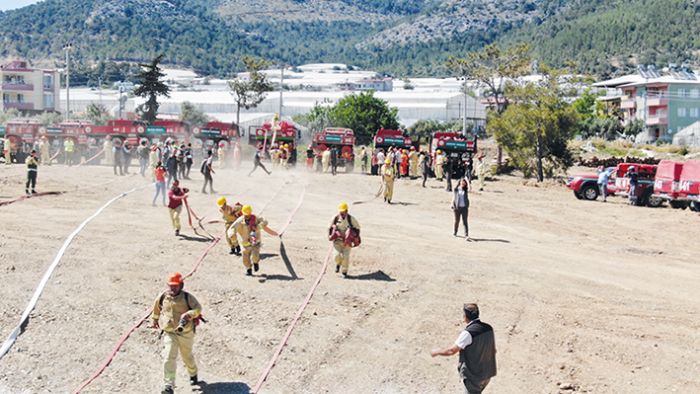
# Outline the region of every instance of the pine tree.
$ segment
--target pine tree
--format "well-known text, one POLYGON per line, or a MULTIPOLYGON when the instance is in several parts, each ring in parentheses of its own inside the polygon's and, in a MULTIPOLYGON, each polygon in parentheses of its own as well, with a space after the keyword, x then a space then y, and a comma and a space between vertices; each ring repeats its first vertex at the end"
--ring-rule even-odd
POLYGON ((133 92, 137 96, 147 98, 146 103, 142 104, 137 110, 141 115, 142 120, 151 125, 156 120, 159 106, 157 99, 158 96, 170 97, 170 88, 161 80, 165 75, 159 65, 165 55, 161 54, 152 60, 150 64, 139 64, 143 71, 137 76, 140 86, 133 92))

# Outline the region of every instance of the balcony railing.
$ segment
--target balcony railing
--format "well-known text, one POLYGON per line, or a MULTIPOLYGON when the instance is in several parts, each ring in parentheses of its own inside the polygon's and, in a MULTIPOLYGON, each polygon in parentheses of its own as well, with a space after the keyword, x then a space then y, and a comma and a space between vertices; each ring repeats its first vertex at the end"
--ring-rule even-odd
POLYGON ((34 88, 33 84, 27 83, 23 83, 3 82, 2 85, 2 89, 4 90, 17 91, 30 91, 34 90, 34 88))
POLYGON ((647 117, 646 124, 650 126, 657 125, 664 125, 668 124, 668 119, 667 114, 656 114, 654 115, 650 115, 647 117))
POLYGON ((621 100, 621 108, 624 109, 629 109, 636 108, 636 100, 634 99, 625 99, 621 100))
POLYGON ((666 98, 651 96, 647 98, 647 106, 654 107, 663 106, 667 106, 668 104, 668 99, 666 98))
POLYGON ((34 104, 32 103, 20 102, 13 102, 5 101, 7 102, 3 102, 4 108, 7 109, 14 108, 20 110, 33 110, 34 108, 34 104))

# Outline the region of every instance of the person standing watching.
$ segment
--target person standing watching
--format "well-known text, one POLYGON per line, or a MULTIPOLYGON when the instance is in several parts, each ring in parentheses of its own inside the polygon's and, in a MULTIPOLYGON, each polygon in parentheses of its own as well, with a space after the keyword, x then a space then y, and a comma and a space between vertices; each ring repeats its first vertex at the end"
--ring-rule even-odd
POLYGON ((180 215, 182 208, 182 200, 186 199, 189 191, 187 188, 179 188, 179 180, 174 180, 171 188, 168 192, 168 196, 169 200, 168 204, 169 212, 172 224, 175 230, 175 235, 178 236, 180 235, 181 226, 180 221, 180 215))
POLYGON ((468 220, 469 198, 468 194, 470 190, 470 183, 467 178, 462 178, 457 186, 454 190, 454 194, 452 204, 452 209, 454 213, 454 230, 453 235, 457 236, 459 225, 460 217, 465 230, 465 236, 467 241, 470 241, 469 235, 468 220))
POLYGON ((331 171, 332 175, 336 175, 337 171, 338 161, 338 152, 337 147, 333 146, 330 151, 330 161, 331 171))
POLYGON ((63 146, 64 144, 65 163, 69 166, 73 165, 75 149, 75 144, 72 138, 66 138, 64 141, 63 146))
POLYGON ((187 147, 185 150, 185 161, 186 169, 184 177, 184 179, 190 179, 189 175, 193 164, 193 152, 191 143, 188 143, 187 147))
POLYGON ((147 142, 145 139, 141 141, 140 145, 137 149, 137 155, 139 159, 140 173, 141 177, 145 177, 145 173, 149 163, 149 149, 147 146, 147 142))
POLYGON ((601 166, 599 169, 598 179, 597 181, 600 193, 603 198, 603 202, 606 202, 607 196, 607 188, 609 180, 611 173, 614 169, 606 169, 601 166))
POLYGON ((171 183, 178 180, 177 175, 177 160, 175 155, 170 154, 165 162, 165 166, 167 171, 168 176, 167 181, 167 187, 170 187, 171 183))
POLYGON ((382 182, 384 186, 384 201, 390 204, 393 197, 394 182, 396 175, 395 167, 388 156, 385 160, 385 164, 381 167, 382 182))
POLYGON ((458 337, 454 345, 448 348, 431 350, 431 356, 450 356, 459 353, 459 359, 458 370, 467 394, 481 394, 490 381, 497 374, 495 338, 492 326, 480 321, 478 304, 473 303, 463 305, 464 321, 467 325, 458 337))
POLYGON ((27 180, 25 188, 26 195, 28 195, 37 193, 35 189, 38 172, 38 167, 39 161, 36 155, 36 150, 32 150, 30 154, 26 159, 27 169, 27 180), (30 190, 30 185, 31 187, 31 193, 30 190))
POLYGON ((430 173, 431 163, 431 156, 424 151, 422 152, 421 153, 421 159, 420 164, 423 182, 422 180, 422 187, 425 188, 426 186, 426 182, 428 178, 430 173))
POLYGON ((188 372, 190 384, 194 385, 198 384, 198 370, 193 353, 193 346, 196 327, 200 320, 204 321, 201 315, 202 306, 192 294, 184 291, 184 277, 177 272, 170 275, 167 283, 169 288, 158 296, 155 300, 151 317, 151 328, 160 329, 160 322, 161 314, 165 321, 162 331, 164 335, 164 361, 163 374, 164 384, 161 394, 173 394, 176 376, 177 356, 179 352, 188 372))
POLYGON ((212 194, 216 193, 213 188, 213 178, 212 176, 215 172, 213 168, 213 150, 208 150, 207 154, 207 158, 203 161, 201 171, 204 176, 204 182, 202 190, 202 193, 206 194, 206 187, 208 183, 212 194))
POLYGON ((636 195, 638 183, 638 178, 639 176, 635 166, 630 166, 626 174, 629 179, 629 188, 628 197, 630 205, 637 205, 637 197, 636 195))
POLYGON ((130 165, 132 156, 132 152, 133 150, 131 146, 128 142, 124 142, 123 147, 123 155, 122 159, 123 171, 124 174, 129 174, 128 169, 130 165))
POLYGON ((160 161, 158 161, 154 170, 154 175, 156 190, 152 203, 152 206, 156 206, 156 201, 159 194, 162 194, 162 202, 163 206, 166 206, 166 185, 165 178, 166 170, 162 165, 160 161))
POLYGON ((117 139, 117 142, 113 144, 113 160, 112 160, 114 175, 117 175, 117 168, 119 171, 119 175, 124 175, 123 171, 122 162, 123 152, 121 144, 119 144, 117 139))

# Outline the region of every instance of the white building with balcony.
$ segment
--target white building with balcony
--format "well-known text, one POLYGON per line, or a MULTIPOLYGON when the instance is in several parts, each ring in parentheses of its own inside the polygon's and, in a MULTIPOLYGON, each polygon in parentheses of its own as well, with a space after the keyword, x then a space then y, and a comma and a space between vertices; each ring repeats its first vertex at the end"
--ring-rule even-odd
POLYGON ((2 94, 2 101, 0 105, 0 110, 5 111, 13 108, 25 113, 34 113, 48 111, 56 111, 61 107, 59 102, 60 82, 57 70, 36 69, 30 68, 25 61, 14 61, 6 65, 0 67, 0 94, 2 94))

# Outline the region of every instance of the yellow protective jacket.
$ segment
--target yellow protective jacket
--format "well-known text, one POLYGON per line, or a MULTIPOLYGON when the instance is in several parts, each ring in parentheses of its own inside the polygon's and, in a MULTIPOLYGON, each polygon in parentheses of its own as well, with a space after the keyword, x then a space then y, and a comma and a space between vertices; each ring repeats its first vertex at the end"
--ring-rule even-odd
POLYGON ((191 318, 183 330, 183 334, 194 330, 194 320, 200 316, 202 307, 196 298, 192 294, 182 291, 176 296, 172 296, 166 291, 158 296, 154 302, 153 311, 151 318, 154 321, 159 321, 161 316, 165 319, 165 324, 161 325, 162 329, 166 332, 175 333, 179 323, 180 317, 183 313, 187 313, 191 318))
MULTIPOLYGON (((251 246, 251 242, 250 235, 251 227, 248 222, 249 218, 245 216, 241 216, 233 223, 232 227, 241 238, 241 242, 243 246, 251 246)), ((268 225, 268 222, 264 219, 262 217, 256 216, 255 219, 256 234, 257 244, 261 244, 262 233, 262 229, 268 225)))

